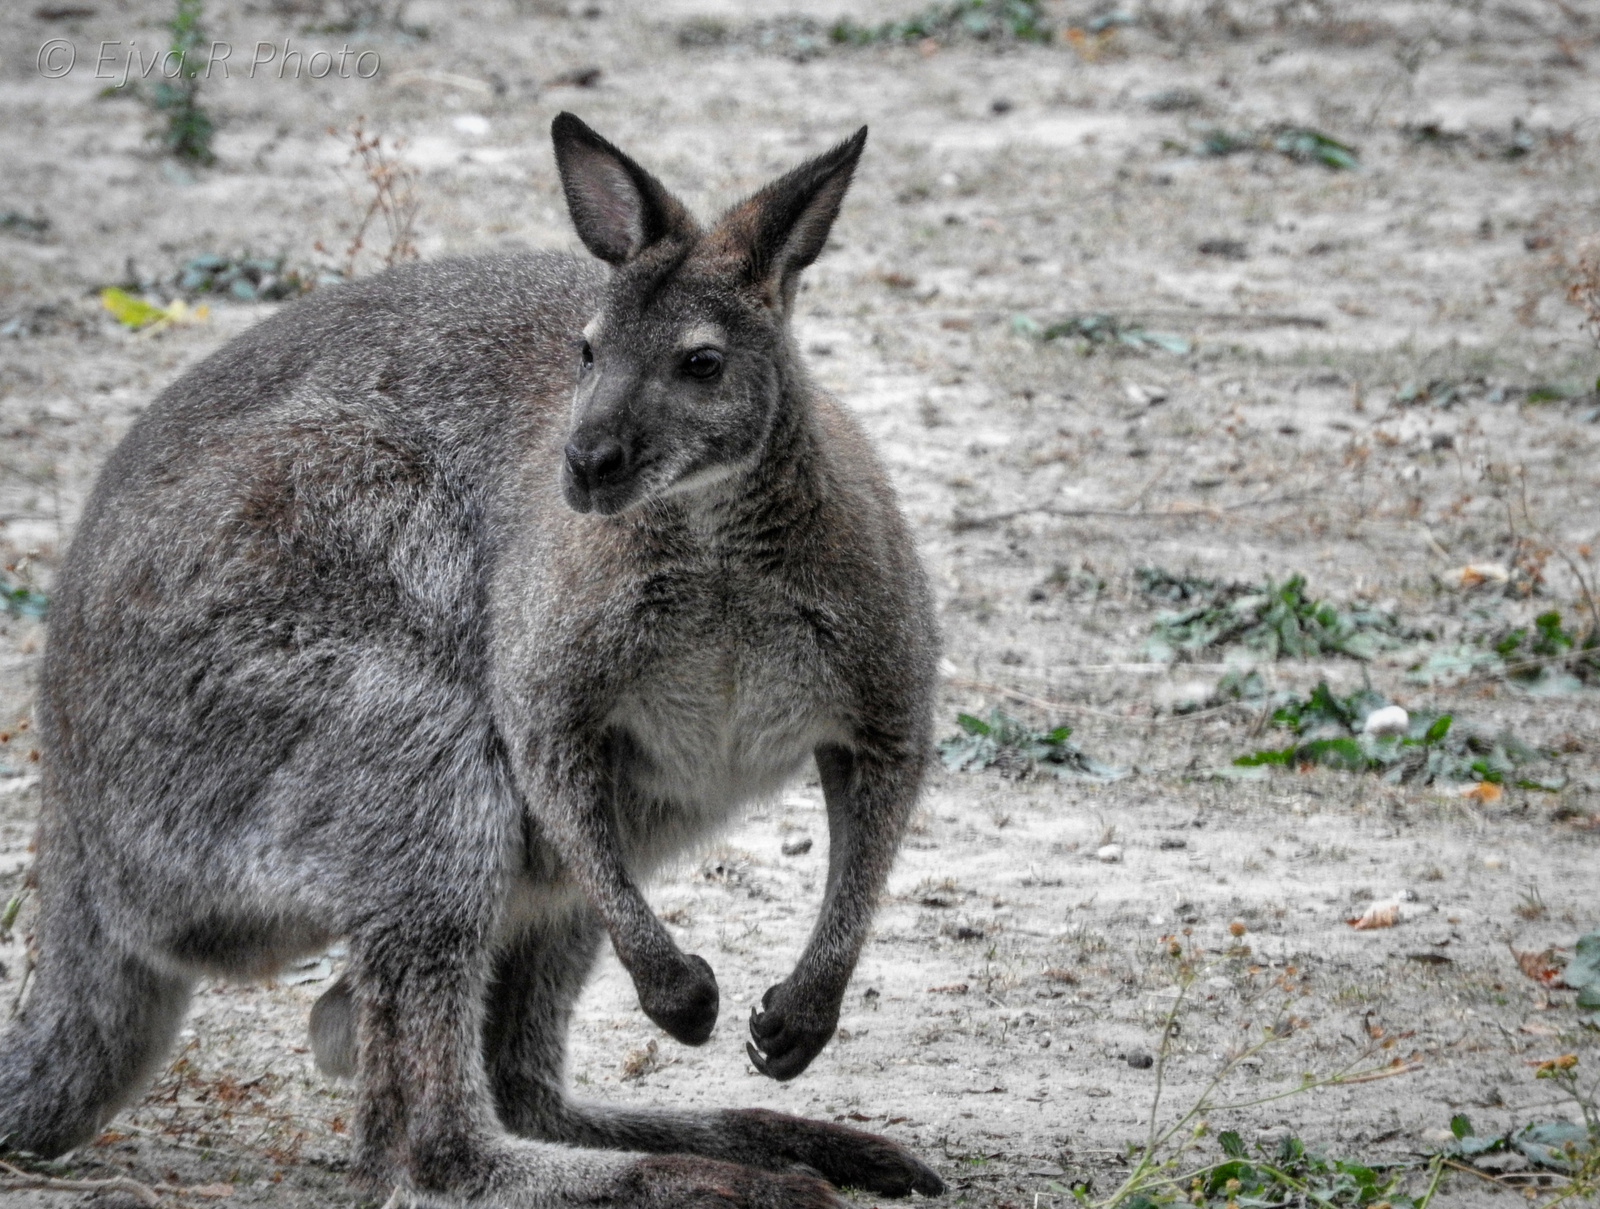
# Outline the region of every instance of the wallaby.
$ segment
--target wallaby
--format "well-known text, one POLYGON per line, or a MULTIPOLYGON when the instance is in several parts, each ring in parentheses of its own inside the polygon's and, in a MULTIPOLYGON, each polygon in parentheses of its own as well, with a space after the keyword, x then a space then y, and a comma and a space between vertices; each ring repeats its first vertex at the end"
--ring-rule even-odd
POLYGON ((260 976, 346 937, 350 964, 312 1014, 318 1063, 357 1079, 352 1175, 360 1187, 453 1206, 835 1206, 830 1182, 892 1195, 943 1190, 934 1171, 887 1138, 762 1110, 654 1113, 574 1102, 564 1088, 566 1034, 573 1005, 607 934, 652 1021, 691 1046, 712 1035, 719 989, 705 960, 681 952, 641 895, 639 880, 816 760, 831 836, 821 914, 793 972, 751 1011, 749 1059, 780 1081, 800 1075, 829 1039, 929 755, 938 638, 928 588, 884 472, 852 418, 808 380, 789 330, 799 274, 821 253, 865 142, 866 130, 769 184, 704 231, 657 179, 569 113, 552 126, 557 164, 576 233, 604 266, 559 254, 504 255, 399 268, 292 304, 183 376, 140 418, 106 464, 58 578, 38 709, 44 744, 38 968, 25 1009, 0 1040, 0 1144, 52 1156, 89 1141, 163 1061, 200 975, 260 976))

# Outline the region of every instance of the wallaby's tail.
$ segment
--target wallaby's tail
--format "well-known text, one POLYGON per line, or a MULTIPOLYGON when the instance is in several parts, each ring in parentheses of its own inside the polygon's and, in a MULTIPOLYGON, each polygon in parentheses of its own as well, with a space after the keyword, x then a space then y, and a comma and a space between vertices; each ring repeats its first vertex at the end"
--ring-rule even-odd
POLYGON ((51 1158, 91 1140, 112 1115, 138 1092, 165 1056, 183 1019, 193 981, 160 971, 112 944, 89 909, 67 896, 57 896, 44 918, 39 962, 26 1004, 0 1035, 0 1150, 16 1149, 51 1158))

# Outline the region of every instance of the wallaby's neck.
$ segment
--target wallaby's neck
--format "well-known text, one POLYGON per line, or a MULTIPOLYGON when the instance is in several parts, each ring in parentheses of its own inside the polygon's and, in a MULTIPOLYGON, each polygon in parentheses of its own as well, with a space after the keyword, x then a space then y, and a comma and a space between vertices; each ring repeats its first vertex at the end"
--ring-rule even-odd
POLYGON ((780 402, 769 437, 754 465, 692 497, 669 501, 653 519, 679 540, 687 540, 697 553, 733 560, 766 563, 782 562, 817 517, 823 497, 819 444, 814 424, 813 387, 805 372, 792 361, 784 373, 780 402))

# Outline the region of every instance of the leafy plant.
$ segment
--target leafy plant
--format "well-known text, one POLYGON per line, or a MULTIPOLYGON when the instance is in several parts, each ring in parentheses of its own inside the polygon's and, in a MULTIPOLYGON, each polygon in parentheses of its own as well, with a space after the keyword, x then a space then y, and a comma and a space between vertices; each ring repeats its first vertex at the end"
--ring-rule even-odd
POLYGON ((1207 130, 1195 150, 1198 154, 1220 157, 1246 151, 1266 151, 1275 152, 1297 162, 1315 162, 1335 170, 1352 170, 1360 167, 1358 154, 1355 149, 1313 128, 1292 126, 1281 126, 1265 131, 1231 131, 1218 127, 1207 130))
POLYGON ((200 72, 205 62, 198 49, 208 41, 201 25, 203 0, 176 0, 175 15, 165 24, 171 35, 169 58, 178 65, 176 73, 159 81, 150 92, 148 102, 153 109, 166 116, 167 124, 160 137, 168 151, 179 158, 203 164, 214 163, 215 157, 211 147, 215 124, 200 104, 200 72))
POLYGON ((930 38, 940 40, 963 36, 984 40, 1005 37, 1026 41, 1048 42, 1054 34, 1046 20, 1043 5, 1039 0, 956 0, 952 3, 936 4, 908 17, 875 25, 865 25, 843 16, 828 31, 833 42, 860 46, 876 42, 912 42, 930 38))
POLYGON ((1172 333, 1152 331, 1136 325, 1126 324, 1115 316, 1104 313, 1088 313, 1045 324, 1025 314, 1013 315, 1012 329, 1016 334, 1036 338, 1044 342, 1066 337, 1078 338, 1085 353, 1096 347, 1119 345, 1143 350, 1155 348, 1179 355, 1187 355, 1193 346, 1186 338, 1172 333))
POLYGON ((1398 1073, 1405 1061, 1396 1057, 1386 1066, 1362 1069, 1374 1052, 1366 1051, 1346 1067, 1324 1075, 1307 1074, 1294 1086, 1258 1092, 1238 1102, 1217 1102, 1218 1091, 1231 1074, 1303 1023, 1288 1013, 1289 1001, 1255 1038, 1232 1049, 1189 1107, 1164 1123, 1160 1114, 1166 1069, 1180 1025, 1179 1015, 1196 980, 1218 964, 1201 961, 1192 941, 1188 947, 1176 937, 1164 937, 1167 955, 1176 965, 1177 993, 1161 1024, 1162 1038, 1155 1062, 1155 1085, 1144 1144, 1130 1147, 1131 1170, 1108 1196, 1092 1199, 1086 1187, 1053 1185, 1050 1190, 1073 1195, 1082 1209, 1148 1209, 1185 1203, 1207 1209, 1317 1205, 1337 1209, 1375 1209, 1387 1201, 1391 1209, 1427 1209, 1443 1174, 1444 1156, 1437 1156, 1426 1166, 1430 1181, 1421 1197, 1409 1197, 1400 1187, 1407 1164, 1369 1165, 1321 1157, 1292 1136, 1279 1142, 1271 1152, 1259 1145, 1253 1159, 1237 1132, 1225 1131, 1217 1135, 1221 1158, 1196 1163, 1198 1149, 1210 1130, 1206 1118, 1221 1112, 1245 1109, 1319 1089, 1398 1073))
POLYGON ((1271 1150, 1258 1143, 1256 1158, 1248 1157, 1246 1145, 1238 1133, 1226 1130, 1216 1137, 1225 1159, 1191 1180, 1190 1203, 1197 1206, 1289 1207, 1311 1204, 1332 1209, 1361 1209, 1383 1203, 1398 1209, 1407 1209, 1426 1204, 1429 1197, 1412 1198, 1400 1190, 1406 1172, 1404 1163, 1376 1167, 1340 1159, 1330 1159, 1309 1151, 1298 1137, 1282 1137, 1271 1150))
MULTIPOLYGON (((1305 700, 1292 698, 1273 712, 1272 725, 1292 731, 1298 739, 1283 748, 1267 748, 1235 757, 1233 764, 1240 767, 1280 766, 1298 768, 1322 765, 1344 771, 1380 773, 1390 783, 1476 782, 1500 786, 1522 765, 1539 760, 1540 754, 1505 732, 1491 738, 1455 726, 1453 715, 1420 710, 1408 714, 1405 734, 1366 734, 1362 728, 1369 714, 1392 703, 1368 687, 1340 699, 1322 681, 1305 700)), ((1561 788, 1565 779, 1539 779, 1527 775, 1514 780, 1521 787, 1551 791, 1561 788)))
POLYGON ((188 294, 209 293, 224 294, 241 301, 275 300, 295 296, 311 288, 313 283, 305 279, 299 271, 284 269, 285 257, 204 254, 185 261, 177 274, 176 287, 188 294))
POLYGON ((1279 585, 1269 579, 1264 585, 1216 584, 1211 581, 1158 579, 1163 573, 1148 568, 1140 572, 1144 585, 1163 584, 1168 597, 1175 583, 1194 603, 1189 609, 1159 614, 1144 647, 1148 657, 1165 661, 1194 657, 1204 651, 1235 644, 1260 652, 1268 658, 1312 658, 1333 653, 1366 660, 1382 651, 1400 646, 1406 634, 1392 615, 1365 606, 1342 611, 1331 604, 1307 597, 1304 577, 1295 573, 1279 585))
POLYGON ((1481 630, 1464 642, 1434 650, 1411 667, 1407 677, 1422 684, 1462 678, 1473 673, 1491 673, 1538 694, 1571 691, 1600 683, 1600 627, 1566 629, 1559 610, 1549 610, 1535 617, 1532 626, 1481 630))
MULTIPOLYGON (((1470 1163, 1485 1155, 1515 1152, 1539 1169, 1567 1176, 1566 1185, 1553 1189, 1554 1195, 1546 1204, 1551 1206, 1575 1196, 1592 1196, 1600 1187, 1600 1078, 1592 1081, 1586 1089, 1580 1082, 1578 1054, 1569 1053, 1537 1063, 1535 1078, 1553 1082, 1573 1101, 1581 1120, 1553 1119, 1532 1122, 1498 1135, 1477 1135, 1469 1118, 1460 1113, 1449 1121, 1453 1140, 1445 1149, 1445 1155, 1470 1163)), ((1600 934, 1592 934, 1599 946, 1600 934)))
POLYGON ((1071 729, 1062 725, 1047 731, 1036 731, 997 708, 993 709, 987 721, 966 713, 956 715, 960 733, 942 741, 937 748, 946 767, 958 771, 972 771, 995 767, 1005 775, 1021 779, 1036 772, 1101 781, 1113 781, 1129 775, 1129 770, 1103 763, 1088 756, 1070 741, 1071 729))
POLYGON ((1579 938, 1575 946, 1575 955, 1562 972, 1561 978, 1567 987, 1577 990, 1577 1007, 1584 1012, 1583 1022, 1590 1027, 1600 1029, 1600 929, 1579 938))

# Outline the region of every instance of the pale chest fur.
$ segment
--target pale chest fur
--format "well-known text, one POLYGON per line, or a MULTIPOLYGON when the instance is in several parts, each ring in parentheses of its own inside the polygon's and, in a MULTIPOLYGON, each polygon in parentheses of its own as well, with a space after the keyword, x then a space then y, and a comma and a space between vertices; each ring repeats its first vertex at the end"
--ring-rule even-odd
POLYGON ((636 802, 657 804, 647 813, 667 823, 658 809, 689 830, 714 823, 739 804, 773 794, 801 769, 818 743, 842 741, 844 734, 838 681, 808 610, 774 585, 736 572, 697 575, 675 603, 673 621, 654 651, 622 693, 608 721, 626 741, 624 771, 636 802))

